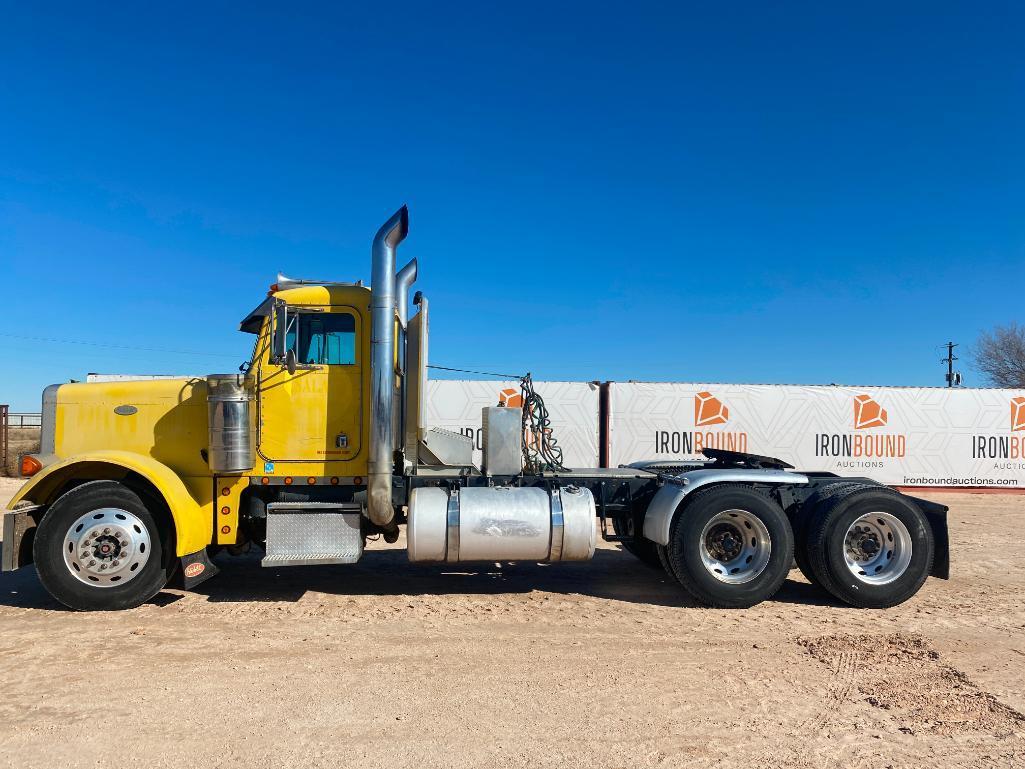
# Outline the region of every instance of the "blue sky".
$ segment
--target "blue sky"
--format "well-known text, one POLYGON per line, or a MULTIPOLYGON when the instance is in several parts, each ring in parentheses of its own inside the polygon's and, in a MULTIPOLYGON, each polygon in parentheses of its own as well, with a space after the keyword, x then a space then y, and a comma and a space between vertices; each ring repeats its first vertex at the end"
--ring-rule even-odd
POLYGON ((432 360, 446 365, 533 373, 538 378, 922 385, 942 383, 942 342, 969 343, 983 327, 1022 318, 1025 224, 1025 13, 1013 3, 810 3, 449 4, 287 4, 233 10, 229 4, 50 5, 3 2, 0 12, 0 264, 7 287, 0 339, 0 402, 35 411, 44 385, 93 372, 204 373, 234 369, 251 349, 236 324, 261 298, 278 270, 301 276, 369 280, 369 242, 378 225, 404 201, 411 207, 411 235, 399 254, 421 260, 420 288, 432 299, 432 360))

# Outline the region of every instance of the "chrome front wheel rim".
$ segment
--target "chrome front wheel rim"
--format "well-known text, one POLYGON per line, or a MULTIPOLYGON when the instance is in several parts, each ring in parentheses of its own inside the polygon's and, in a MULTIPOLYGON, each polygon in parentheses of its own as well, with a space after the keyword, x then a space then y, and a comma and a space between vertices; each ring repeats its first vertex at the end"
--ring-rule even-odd
POLYGON ((913 547, 910 532, 903 522, 890 513, 872 512, 859 517, 848 527, 844 541, 844 557, 847 568, 860 582, 873 585, 883 585, 893 582, 906 572, 911 560, 913 547))
POLYGON ((82 515, 69 527, 63 542, 64 561, 69 571, 77 580, 92 587, 105 588, 116 587, 132 580, 143 570, 151 555, 151 539, 146 525, 134 514, 117 508, 100 508, 82 515))
POLYGON ((704 567, 716 579, 727 584, 741 584, 751 581, 765 571, 771 555, 771 538, 765 524, 750 511, 731 509, 716 514, 705 524, 700 537, 700 554, 704 567))

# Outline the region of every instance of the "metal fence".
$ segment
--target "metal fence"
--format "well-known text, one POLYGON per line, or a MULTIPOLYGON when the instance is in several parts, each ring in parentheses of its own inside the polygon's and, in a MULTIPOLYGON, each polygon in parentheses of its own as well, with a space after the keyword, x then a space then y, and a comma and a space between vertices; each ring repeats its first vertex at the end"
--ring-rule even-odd
POLYGON ((11 412, 8 405, 0 404, 0 475, 6 474, 10 470, 11 439, 10 430, 15 429, 41 429, 41 413, 11 412))
POLYGON ((11 428, 41 428, 41 413, 30 413, 6 412, 7 407, 3 406, 7 415, 5 424, 11 428))

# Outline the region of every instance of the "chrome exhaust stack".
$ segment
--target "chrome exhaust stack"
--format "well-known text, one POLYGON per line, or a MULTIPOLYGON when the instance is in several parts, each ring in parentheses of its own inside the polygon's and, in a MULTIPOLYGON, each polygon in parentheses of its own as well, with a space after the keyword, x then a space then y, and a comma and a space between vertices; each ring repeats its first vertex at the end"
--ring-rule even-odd
POLYGON ((371 346, 371 416, 368 470, 368 516, 372 522, 390 532, 398 531, 392 501, 392 479, 394 462, 395 438, 394 422, 395 378, 394 355, 395 347, 396 277, 395 272, 396 250, 408 233, 408 209, 403 205, 379 230, 375 236, 372 248, 371 346))
POLYGON ((417 278, 418 272, 417 259, 413 258, 395 275, 396 291, 396 308, 399 322, 397 328, 398 338, 397 342, 398 364, 401 371, 400 389, 396 411, 398 418, 396 422, 398 448, 403 451, 403 464, 406 469, 411 455, 410 446, 406 445, 407 404, 408 342, 409 291, 417 278))
POLYGON ((415 257, 396 273, 396 307, 401 328, 406 329, 408 320, 409 300, 409 289, 418 277, 418 268, 417 261, 415 257))

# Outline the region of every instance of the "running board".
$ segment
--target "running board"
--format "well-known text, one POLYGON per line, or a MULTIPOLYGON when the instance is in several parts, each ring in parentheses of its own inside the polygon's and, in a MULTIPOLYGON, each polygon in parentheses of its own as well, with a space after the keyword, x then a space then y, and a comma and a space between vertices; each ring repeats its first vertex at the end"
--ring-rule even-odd
POLYGON ((357 503, 287 502, 276 502, 267 504, 267 528, 266 553, 260 564, 265 567, 357 563, 362 555, 364 542, 361 530, 362 505, 357 503))

